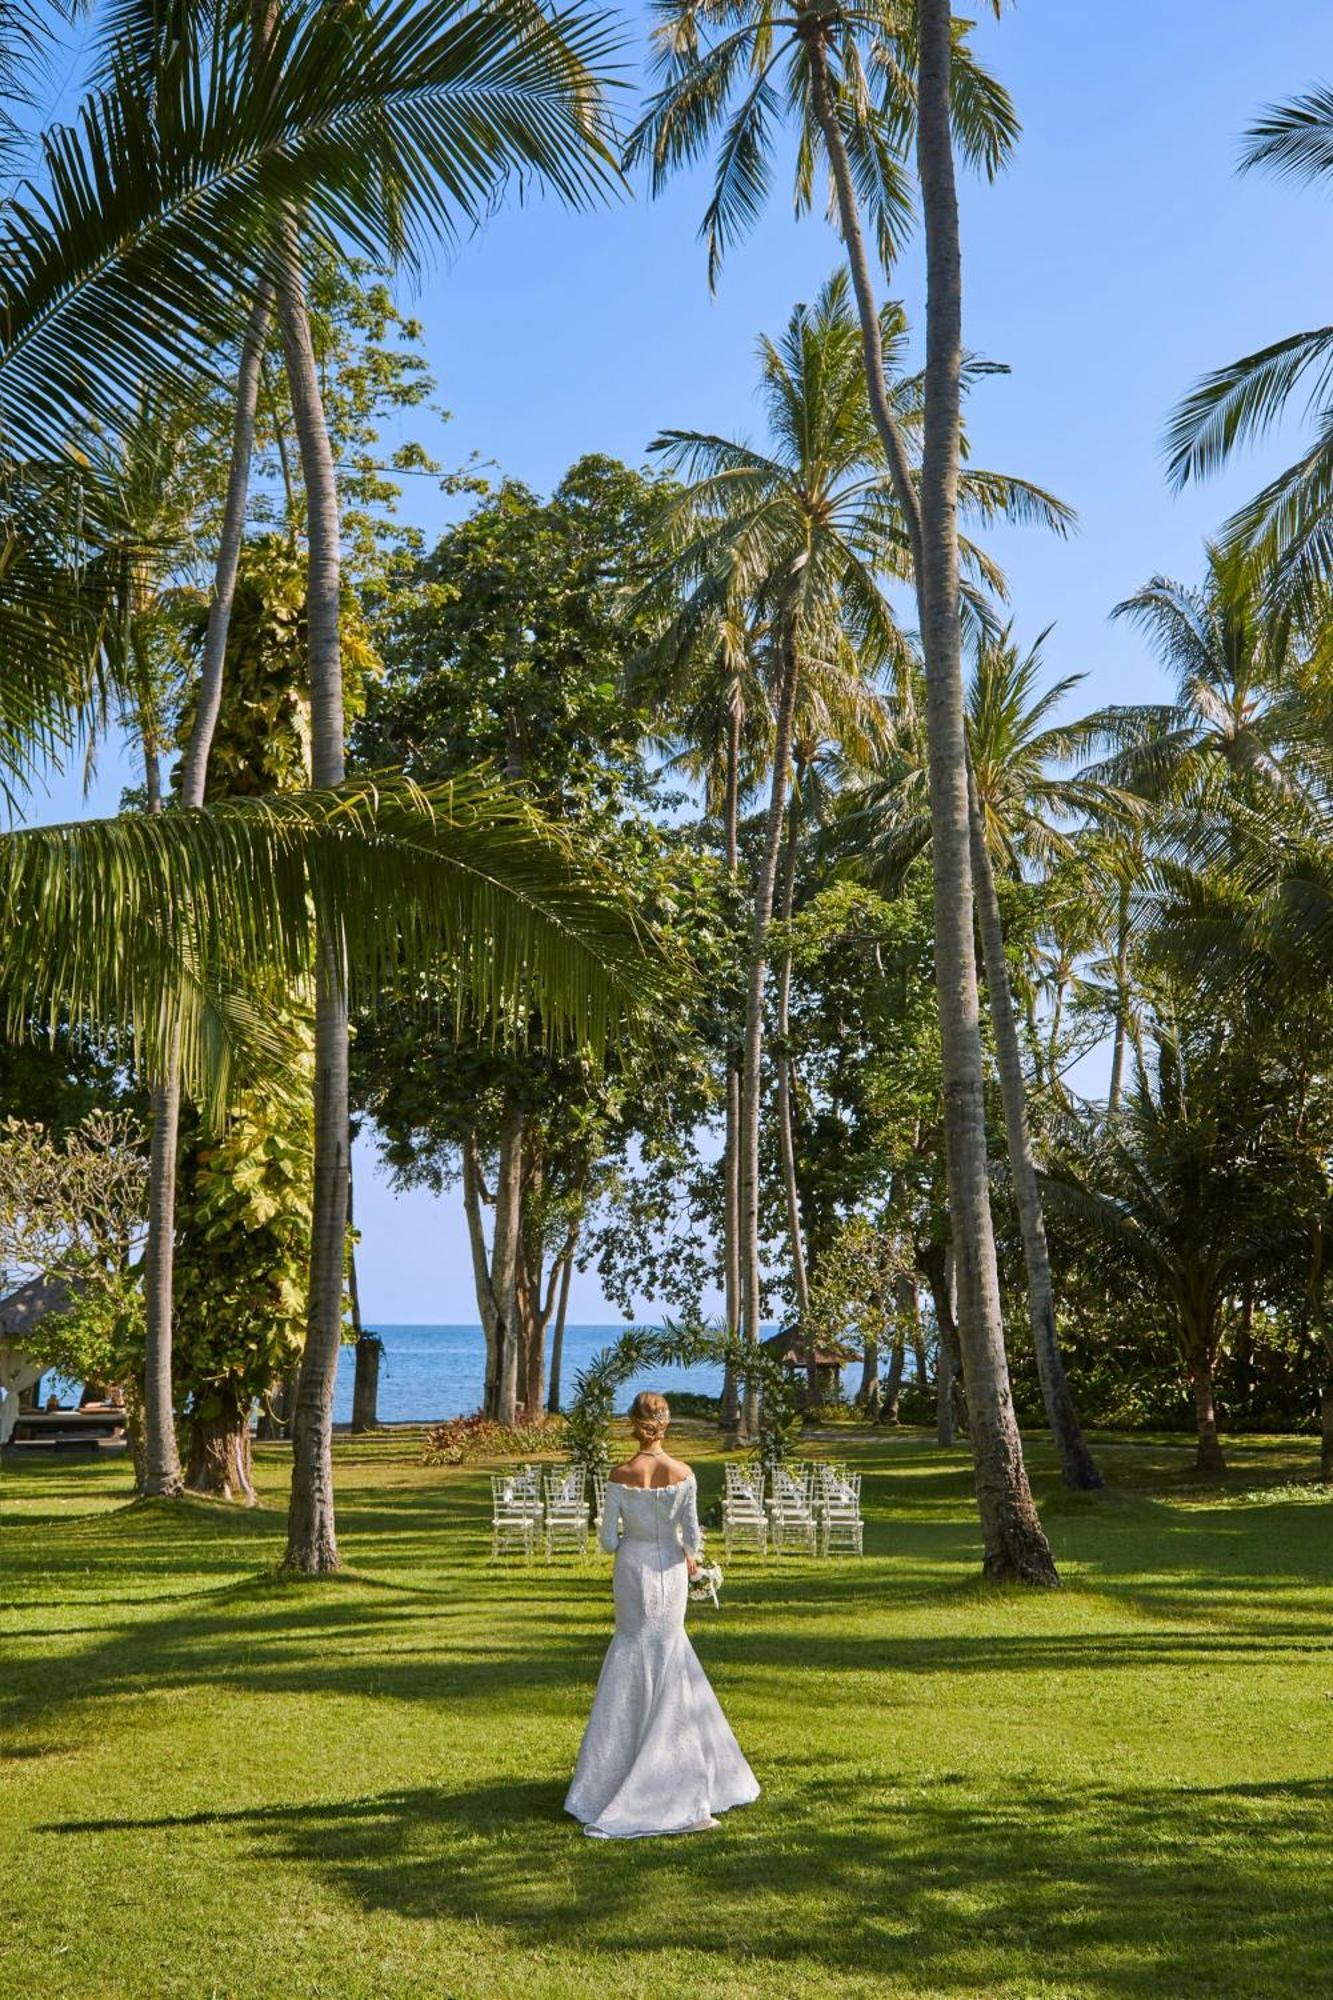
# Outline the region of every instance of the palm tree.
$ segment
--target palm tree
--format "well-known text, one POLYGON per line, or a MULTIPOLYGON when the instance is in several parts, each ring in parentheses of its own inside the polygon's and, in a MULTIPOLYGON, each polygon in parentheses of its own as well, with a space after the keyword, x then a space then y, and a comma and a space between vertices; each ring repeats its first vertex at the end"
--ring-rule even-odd
MULTIPOLYGON (((464 778, 426 793, 394 787, 223 803, 201 811, 30 830, 0 839, 0 929, 9 957, 0 980, 0 1002, 10 1034, 29 1033, 58 1007, 72 1023, 127 1028, 148 1075, 167 1075, 218 1110, 226 1102, 239 1045, 265 1042, 263 988, 309 977, 311 928, 339 940, 336 997, 372 1005, 412 973, 447 964, 462 1008, 498 1025, 537 1014, 553 1037, 566 1032, 595 1051, 634 1009, 635 963, 655 982, 650 943, 609 879, 583 867, 567 843, 530 809, 485 778, 464 778)), ((171 1414, 170 1378, 159 1384, 151 1365, 146 1380, 171 1414)), ((164 1486, 171 1466, 161 1460, 154 1470, 164 1486)))
POLYGON ((1051 1585, 1058 1579, 1028 1487, 1009 1385, 988 1185, 983 1076, 973 933, 973 831, 963 698, 957 520, 961 453, 962 275, 950 95, 953 25, 949 0, 919 0, 918 148, 927 260, 927 332, 917 580, 927 678, 933 873, 952 1239, 956 1259, 962 1348, 988 1573, 1051 1585))
POLYGON ((309 977, 313 925, 336 930, 344 945, 340 975, 355 1005, 373 1005, 381 991, 408 1005, 417 968, 446 969, 462 1018, 501 1024, 529 1010, 551 1034, 600 1046, 623 1030, 663 977, 655 944, 613 880, 518 795, 483 772, 421 789, 403 781, 352 784, 335 793, 305 792, 220 801, 203 809, 23 829, 0 835, 0 1016, 8 1033, 38 1032, 56 1004, 74 1027, 121 1027, 132 1035, 136 1062, 151 1074, 178 1037, 185 1087, 212 1107, 225 1100, 231 1046, 216 1000, 225 981, 236 999, 235 1019, 263 1047, 262 997, 268 982, 309 977))
MULTIPOLYGON (((919 37, 916 0, 877 0, 871 8, 798 4, 789 15, 776 15, 766 0, 659 0, 656 68, 662 82, 629 140, 627 162, 650 161, 653 192, 659 191, 675 167, 694 163, 716 134, 720 139, 713 194, 701 226, 708 245, 710 283, 715 283, 726 248, 755 221, 770 189, 780 114, 787 110, 798 127, 795 196, 798 214, 814 203, 818 160, 823 156, 854 289, 871 410, 915 556, 920 552, 910 462, 888 387, 890 379, 866 240, 867 219, 883 264, 890 267, 912 224, 914 201, 905 159, 917 120, 919 37)), ((1017 123, 1008 97, 975 59, 962 26, 955 30, 951 107, 967 157, 990 175, 999 170, 1017 135, 1017 123)))
POLYGON ((1192 587, 1158 575, 1114 608, 1113 616, 1130 620, 1143 631, 1176 684, 1172 702, 1111 707, 1102 712, 1102 734, 1115 752, 1096 773, 1167 808, 1179 804, 1192 813, 1236 786, 1282 793, 1300 782, 1294 764, 1284 753, 1301 733, 1305 691, 1299 683, 1312 643, 1302 623, 1287 610, 1270 607, 1255 573, 1209 544, 1205 581, 1192 587))
MULTIPOLYGON (((1062 829, 1079 819, 1122 818, 1127 808, 1110 785, 1068 770, 1102 734, 1101 715, 1063 724, 1052 718, 1083 677, 1074 674, 1042 688, 1042 635, 1023 653, 1007 632, 978 642, 966 716, 970 785, 971 860, 978 921, 1004 1113, 1011 1179, 1023 1243, 1033 1347, 1045 1404, 1066 1485, 1087 1491, 1103 1484, 1081 1433, 1058 1342, 1049 1256, 1027 1105, 1018 1020, 1002 926, 995 867, 1015 881, 1070 857, 1073 839, 1062 829)), ((900 692, 895 754, 889 776, 867 785, 847 825, 861 831, 861 851, 872 874, 892 888, 933 837, 926 745, 922 742, 915 693, 909 681, 900 692)))
POLYGON ((1211 1475, 1226 1470, 1218 1433, 1214 1373, 1227 1302, 1243 1291, 1258 1262, 1299 1255, 1301 1224, 1287 1207, 1282 1136, 1273 1127, 1270 1082, 1241 1038, 1233 1048, 1230 1028, 1214 1026, 1188 1046, 1165 1028, 1157 1036, 1156 1075, 1142 1074, 1116 1122, 1084 1152, 1062 1161, 1045 1181, 1052 1202, 1140 1270, 1166 1306, 1196 1406, 1197 1470, 1211 1475))
MULTIPOLYGON (((1314 424, 1314 442, 1230 518, 1224 533, 1227 551, 1242 556, 1278 601, 1310 608, 1333 580, 1333 518, 1330 514, 1333 474, 1333 326, 1325 325, 1283 338, 1205 376, 1174 411, 1167 434, 1169 472, 1178 488, 1225 465, 1236 448, 1263 435, 1282 417, 1292 397, 1304 387, 1314 424)), ((1248 131, 1241 159, 1243 172, 1267 166, 1299 182, 1327 180, 1333 173, 1333 88, 1325 84, 1270 110, 1248 131)))
POLYGON ((928 674, 938 979, 944 1056, 952 1221, 958 1246, 962 1336, 977 1413, 973 1440, 987 1573, 1053 1583, 1055 1571, 1028 1489, 1009 1385, 988 1194, 981 1051, 972 919, 972 890, 961 654, 957 509, 962 453, 961 271, 954 161, 955 129, 966 156, 992 174, 1002 165, 1018 131, 1009 100, 976 63, 946 0, 881 0, 866 12, 811 6, 778 20, 767 6, 673 0, 660 33, 665 81, 631 141, 631 157, 649 156, 659 184, 674 165, 695 158, 725 121, 714 199, 704 226, 719 252, 728 232, 753 220, 767 190, 779 101, 770 73, 785 62, 787 100, 799 119, 798 203, 811 197, 817 133, 827 162, 857 302, 867 393, 911 556, 928 674), (928 282, 923 456, 917 480, 889 395, 861 209, 869 207, 882 261, 889 263, 911 207, 903 158, 914 136, 925 233, 928 282), (731 97, 748 72, 751 79, 739 108, 728 118, 731 97), (707 51, 701 45, 700 22, 720 32, 707 51))
MULTIPOLYGON (((771 748, 772 714, 762 668, 766 635, 750 616, 743 598, 714 597, 701 591, 690 619, 672 618, 659 641, 635 667, 632 690, 658 717, 658 736, 674 767, 703 788, 705 812, 717 823, 729 888, 739 896, 741 806, 761 780, 771 748)), ((738 1339, 741 1325, 740 1118, 741 1048, 729 1045, 725 1058, 725 1106, 723 1156, 722 1271, 725 1321, 729 1339, 738 1339)), ((721 1400, 723 1429, 735 1429, 739 1419, 736 1382, 728 1367, 721 1400)), ((669 546, 673 532, 664 515, 664 538, 669 546)), ((661 584, 650 586, 650 599, 661 584)))
MULTIPOLYGON (((706 607, 742 596, 766 629, 773 720, 768 803, 753 897, 741 1082, 739 1163, 742 1324, 747 1343, 760 1339, 759 1196, 759 1124, 768 931, 772 920, 801 683, 850 636, 870 668, 903 646, 879 577, 895 560, 882 462, 864 395, 854 323, 847 310, 845 281, 839 276, 824 287, 814 307, 797 307, 780 341, 761 340, 762 391, 771 437, 770 451, 696 431, 669 431, 653 445, 690 482, 676 510, 690 530, 665 569, 685 590, 684 625, 697 625, 706 607)), ((747 1390, 746 1427, 757 1423, 754 1388, 747 1390)))
MULTIPOLYGON (((430 233, 453 235, 479 221, 510 172, 543 181, 571 200, 585 201, 612 177, 599 84, 609 45, 602 25, 575 11, 550 19, 527 0, 504 0, 480 14, 461 15, 454 2, 362 10, 331 23, 257 0, 248 35, 227 6, 164 43, 161 20, 132 5, 118 10, 104 66, 121 122, 91 120, 82 146, 47 145, 46 179, 55 195, 55 261, 65 260, 65 291, 82 292, 82 310, 66 316, 85 338, 106 285, 91 207, 121 206, 110 285, 143 289, 152 305, 136 335, 97 359, 115 391, 130 360, 145 372, 197 362, 202 341, 253 295, 242 368, 228 528, 235 542, 247 451, 247 409, 269 281, 276 297, 306 489, 311 584, 309 607, 315 782, 336 785, 343 773, 336 482, 310 337, 297 215, 308 229, 398 253, 415 251, 430 233), (254 131, 259 162, 243 160, 246 133, 254 131), (192 308, 195 294, 220 303, 205 315, 192 308), (217 105, 236 108, 234 122, 212 119, 217 105), (210 248, 222 252, 200 283, 210 248)), ((318 1147, 309 1385, 298 1421, 291 1562, 312 1570, 337 1562, 327 1522, 331 1393, 341 1295, 346 1181, 346 1030, 333 963, 322 958, 317 978, 317 1094, 326 1144, 318 1147)), ((178 1111, 169 1077, 158 1109, 155 1295, 169 1309, 169 1173, 178 1111)), ((220 672, 232 550, 224 539, 210 664, 220 672)), ((192 793, 203 785, 212 687, 186 765, 192 793)))

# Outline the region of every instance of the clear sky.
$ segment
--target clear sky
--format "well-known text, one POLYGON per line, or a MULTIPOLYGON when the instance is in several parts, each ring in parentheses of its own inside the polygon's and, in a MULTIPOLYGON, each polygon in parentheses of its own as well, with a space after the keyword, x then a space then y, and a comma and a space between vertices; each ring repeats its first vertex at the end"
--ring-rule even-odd
MULTIPOLYGON (((1040 480, 1079 509, 1080 534, 1064 544, 1029 533, 998 537, 1020 633, 1056 623, 1047 654, 1052 673, 1086 673, 1079 707, 1161 696, 1163 683, 1134 634, 1107 622, 1111 605, 1156 571, 1193 579, 1203 538, 1260 480, 1274 453, 1253 457, 1201 490, 1173 497, 1162 479, 1159 442, 1167 409, 1201 371, 1331 315, 1327 195, 1233 172, 1242 130, 1263 104, 1306 88, 1333 72, 1328 0, 1117 0, 1025 0, 978 32, 978 42, 1015 97, 1025 128, 1016 163, 995 187, 968 186, 963 204, 966 334, 969 346, 1013 370, 982 385, 969 414, 976 462, 1040 480)), ((546 202, 504 212, 425 282, 414 301, 452 420, 442 450, 455 463, 472 451, 543 490, 580 454, 597 449, 637 463, 661 426, 753 431, 755 335, 780 329, 795 301, 811 297, 837 261, 840 246, 820 217, 791 221, 786 177, 761 228, 731 256, 712 299, 697 231, 707 182, 695 175, 654 203, 643 193, 594 214, 568 215, 546 202)), ((375 1176, 372 1152, 362 1146, 357 1195, 363 1301, 370 1322, 473 1321, 475 1305, 457 1197, 395 1196, 375 1176)), ((593 1277, 576 1274, 570 1306, 574 1321, 614 1318, 593 1277)), ((35 820, 82 811, 77 783, 65 778, 32 807, 35 820)), ((920 322, 920 265, 909 256, 890 285, 920 322)), ((122 773, 110 755, 92 800, 113 811, 122 773)), ((407 504, 428 529, 444 519, 443 503, 420 491, 407 504)), ((629 18, 630 54, 643 19, 629 18)))

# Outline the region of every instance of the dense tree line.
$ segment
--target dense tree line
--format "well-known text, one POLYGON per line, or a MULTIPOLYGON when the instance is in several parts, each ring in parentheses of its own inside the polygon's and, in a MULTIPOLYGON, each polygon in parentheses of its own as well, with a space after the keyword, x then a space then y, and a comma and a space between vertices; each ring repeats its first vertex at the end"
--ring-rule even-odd
MULTIPOLYGON (((1048 638, 1022 645, 988 535, 999 520, 1062 535, 1073 513, 1024 467, 989 471, 968 430, 968 397, 994 366, 966 348, 957 173, 999 174, 1020 138, 1016 110, 944 0, 878 0, 869 8, 664 5, 652 91, 627 134, 608 109, 614 55, 599 16, 502 0, 335 13, 274 2, 149 20, 113 7, 95 15, 80 124, 26 139, 11 64, 0 347, 0 753, 9 781, 107 726, 136 743, 144 780, 117 820, 7 835, 0 845, 7 1111, 44 1122, 54 1186, 86 1091, 146 1108, 149 1133, 137 1301, 127 1306, 126 1252, 85 1248, 65 1353, 102 1333, 133 1390, 144 1492, 248 1491, 248 1418, 259 1401, 292 1437, 291 1569, 337 1568, 330 1408, 348 1310, 351 1117, 367 1121, 399 1179, 458 1191, 468 1222, 491 1417, 559 1407, 563 1316, 575 1263, 595 1265, 610 1296, 691 1313, 718 1286, 732 1355, 754 1350, 774 1316, 802 1353, 808 1406, 822 1394, 821 1350, 856 1356, 865 1415, 967 1427, 988 1575, 1052 1584, 1056 1567, 1029 1491, 1018 1419, 1048 1426, 1068 1485, 1101 1483, 1085 1423, 1194 1419, 1201 1471, 1221 1469, 1227 1422, 1316 1423, 1332 1477, 1333 1334, 1324 1300, 1329 1189, 1330 723, 1327 430, 1201 553, 1198 579, 1151 578, 1115 610, 1141 627, 1173 685, 1160 705, 1085 711, 1048 638), (704 225, 712 280, 767 198, 784 123, 795 138, 797 208, 826 203, 841 262, 817 297, 759 336, 762 439, 702 433, 668 410, 647 471, 585 455, 549 495, 442 469, 417 443, 381 462, 384 420, 429 402, 429 368, 389 282, 429 244, 479 227, 512 180, 580 206, 641 166, 653 187, 717 149, 704 225), (433 549, 397 518, 399 476, 440 479, 462 506, 433 549), (899 252, 913 228, 924 234, 924 298, 894 300, 899 252), (55 1021, 58 1051, 43 1074, 19 1048, 55 1021)), ((1328 368, 1326 328, 1209 374, 1171 420, 1174 475, 1200 478, 1328 368)), ((1264 117, 1245 157, 1308 180, 1326 175, 1333 104, 1318 90, 1264 117)), ((723 1421, 754 1434, 762 1370, 729 1369, 723 1421)), ((15 48, 38 49, 54 24, 34 13, 15 48)))

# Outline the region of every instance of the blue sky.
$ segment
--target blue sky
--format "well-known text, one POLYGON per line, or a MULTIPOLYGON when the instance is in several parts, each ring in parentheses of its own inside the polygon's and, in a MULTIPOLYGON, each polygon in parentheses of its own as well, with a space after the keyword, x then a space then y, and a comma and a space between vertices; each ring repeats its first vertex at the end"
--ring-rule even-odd
MULTIPOLYGON (((967 186, 963 212, 967 343, 1013 372, 982 384, 969 413, 976 462, 1036 478, 1078 508, 1081 532, 1066 544, 1029 533, 997 537, 1022 635, 1056 624, 1046 654, 1052 674, 1086 673, 1079 707, 1159 696, 1161 679, 1131 630, 1108 623, 1110 606, 1157 570, 1192 579, 1203 539, 1275 462, 1276 444, 1201 489, 1172 496, 1162 477, 1159 442, 1168 408, 1201 371, 1330 315, 1328 195, 1233 172, 1241 134, 1257 110, 1330 75, 1328 0, 1273 0, 1261 11, 1239 0, 1123 0, 1098 7, 1081 0, 1024 0, 1000 23, 979 28, 978 42, 1015 97, 1025 128, 1016 163, 996 186, 967 186)), ((452 421, 441 449, 451 463, 473 451, 542 490, 579 454, 598 449, 637 463, 661 426, 754 431, 754 342, 760 330, 778 331, 795 301, 812 296, 837 261, 840 247, 822 219, 791 220, 785 178, 762 226, 730 258, 712 298, 696 226, 706 198, 706 177, 694 176, 654 203, 643 194, 596 213, 570 216, 547 202, 503 212, 413 297, 452 421)), ((364 1304, 370 1321, 472 1321, 476 1313, 457 1197, 392 1196, 363 1146, 357 1194, 364 1304)), ((46 820, 84 811, 76 781, 58 779, 30 815, 46 820)), ((613 1318, 593 1277, 575 1277, 573 1319, 613 1318)), ((909 255, 889 287, 920 321, 920 264, 909 255)), ((123 775, 114 753, 105 758, 92 807, 112 811, 123 775)), ((444 503, 414 491, 407 505, 427 529, 444 521, 444 503)), ((643 19, 629 20, 631 55, 643 19)))

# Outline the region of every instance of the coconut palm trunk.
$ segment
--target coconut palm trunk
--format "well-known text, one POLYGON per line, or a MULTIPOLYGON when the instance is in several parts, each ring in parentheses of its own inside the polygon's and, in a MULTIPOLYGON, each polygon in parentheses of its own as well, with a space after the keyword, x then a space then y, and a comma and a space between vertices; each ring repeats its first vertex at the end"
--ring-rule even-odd
MULTIPOLYGON (((175 1191, 178 1161, 181 1096, 180 1073, 180 1029, 171 1036, 163 1080, 149 1087, 150 1125, 148 1211, 144 1263, 146 1341, 142 1425, 142 1453, 136 1453, 136 1465, 141 1467, 140 1490, 146 1497, 178 1498, 184 1487, 175 1423, 172 1341, 175 1191)), ((145 785, 149 813, 160 814, 163 809, 158 751, 147 726, 144 730, 145 785)))
POLYGON ((962 276, 950 100, 952 16, 948 0, 919 0, 918 164, 926 242, 927 286, 919 589, 927 683, 935 936, 952 1240, 957 1257, 960 1337, 987 1576, 1053 1586, 1059 1579, 1029 1488, 1007 1366, 989 1193, 981 1039, 974 941, 969 799, 959 598, 958 493, 961 453, 962 276))
POLYGON ((491 1264, 491 1284, 496 1314, 496 1383, 494 1416, 499 1423, 512 1427, 516 1420, 520 1374, 520 1334, 517 1287, 522 1228, 525 1116, 517 1104, 506 1104, 499 1139, 494 1228, 491 1264))
POLYGON ((836 107, 828 63, 825 18, 816 11, 808 16, 810 27, 804 32, 810 63, 812 102, 828 156, 862 338, 867 391, 873 420, 885 451, 894 491, 907 530, 919 596, 922 571, 921 513, 905 443, 889 400, 879 312, 851 164, 836 107))
MULTIPOLYGON (((145 1251, 146 1355, 144 1404, 145 1492, 156 1497, 176 1497, 184 1488, 174 1422, 172 1307, 176 1190, 181 1102, 179 1043, 169 1049, 167 1075, 150 1093, 149 1217, 145 1251)), ((271 292, 265 283, 258 292, 242 347, 236 390, 231 459, 194 724, 182 761, 179 800, 188 808, 204 803, 209 757, 221 699, 226 644, 247 507, 260 371, 271 313, 271 292)), ((163 809, 156 755, 149 761, 149 795, 154 811, 163 809)), ((196 1469, 214 1462, 196 1457, 196 1469)))
POLYGON ((937 1349, 935 1383, 937 1445, 951 1447, 956 1433, 955 1386, 958 1369, 957 1331, 948 1276, 947 1255, 942 1245, 931 1244, 920 1259, 930 1293, 936 1323, 937 1349))
MULTIPOLYGON (((727 1337, 734 1340, 740 1331, 742 1290, 740 1251, 740 1182, 739 1169, 741 1069, 737 1051, 729 1046, 726 1058, 726 1114, 723 1169, 723 1203, 724 1298, 727 1337)), ((729 717, 726 759, 724 818, 725 853, 728 881, 734 888, 739 874, 739 814, 741 742, 743 714, 739 700, 733 701, 729 717)), ((728 1363, 724 1378, 721 1413, 723 1428, 735 1429, 739 1418, 738 1391, 734 1371, 728 1363)))
MULTIPOLYGON (((784 942, 777 975, 776 1031, 778 1043, 776 1065, 776 1113, 792 1282, 792 1299, 806 1344, 806 1395, 808 1408, 815 1411, 821 1400, 817 1342, 810 1324, 810 1297, 796 1160, 793 1094, 793 1066, 789 1048, 792 963, 789 943, 784 942)), ((800 804, 800 778, 792 789, 782 872, 780 915, 784 926, 789 924, 793 913, 800 804)))
POLYGON ((549 1414, 558 1415, 561 1411, 563 1353, 564 1337, 575 1252, 571 1248, 561 1263, 558 1295, 553 1328, 549 1376, 549 1387, 546 1407, 549 1414))
POLYGON ((970 803, 973 880, 1003 1107, 1012 1186, 1020 1224, 1027 1283, 1030 1328, 1042 1395, 1065 1486, 1075 1490, 1099 1490, 1105 1485, 1083 1437, 1057 1338, 1053 1289, 1044 1215, 1030 1135, 1016 1015, 1009 979, 999 902, 990 855, 982 829, 975 791, 970 803))
POLYGON ((987 1574, 1049 1584, 1058 1578, 1032 1501, 1012 1404, 988 1197, 978 1000, 973 940, 959 611, 957 505, 961 434, 961 265, 950 104, 952 15, 947 0, 920 0, 920 62, 918 84, 918 161, 926 239, 928 283, 923 465, 918 497, 903 439, 889 403, 877 305, 851 165, 833 95, 821 17, 812 13, 808 34, 812 101, 828 155, 862 336, 869 401, 912 549, 929 689, 928 721, 938 983, 944 1060, 947 1149, 953 1229, 966 1235, 960 1334, 969 1389, 978 1399, 972 1435, 987 1574))
POLYGON ((1129 885, 1125 884, 1120 888, 1118 901, 1115 958, 1116 1014, 1111 1071, 1108 1092, 1108 1114, 1114 1116, 1119 1109, 1122 1094, 1131 1001, 1128 969, 1129 885))
POLYGON ((175 1426, 173 1381, 172 1314, 176 1185, 181 1101, 179 1041, 169 1050, 167 1078, 150 1089, 151 1134, 149 1152, 148 1225, 144 1257, 146 1348, 143 1400, 143 1494, 159 1498, 176 1498, 185 1490, 175 1426))
MULTIPOLYGON (((326 1574, 338 1569, 332 1466, 332 1399, 342 1333, 349 1158, 348 1011, 343 970, 334 939, 326 935, 316 939, 314 1162, 310 1276, 306 1342, 292 1415, 293 1469, 285 1568, 303 1574, 326 1574)), ((306 499, 308 563, 307 614, 311 707, 311 771, 315 787, 337 787, 346 775, 340 628, 339 508, 334 461, 316 363, 296 219, 288 213, 279 228, 275 259, 277 310, 306 499)))
MULTIPOLYGON (((790 944, 784 941, 777 973, 776 1033, 778 1042, 776 1068, 778 1129, 792 1277, 793 1300, 803 1328, 808 1323, 810 1299, 796 1160, 793 1094, 793 1067, 789 1048, 792 963, 790 944)), ((793 914, 800 807, 800 783, 793 790, 783 862, 779 913, 784 926, 789 925, 793 914)), ((817 1370, 812 1341, 809 1371, 812 1402, 818 1398, 817 1370)))
MULTIPOLYGON (((739 1184, 743 1338, 755 1347, 760 1340, 762 1307, 759 1211, 759 1154, 763 1016, 769 930, 771 926, 787 802, 799 666, 794 632, 783 637, 783 656, 775 723, 770 795, 762 855, 755 885, 740 1098, 739 1184)), ((758 1383, 752 1380, 744 1385, 743 1426, 752 1436, 758 1431, 758 1383)))

